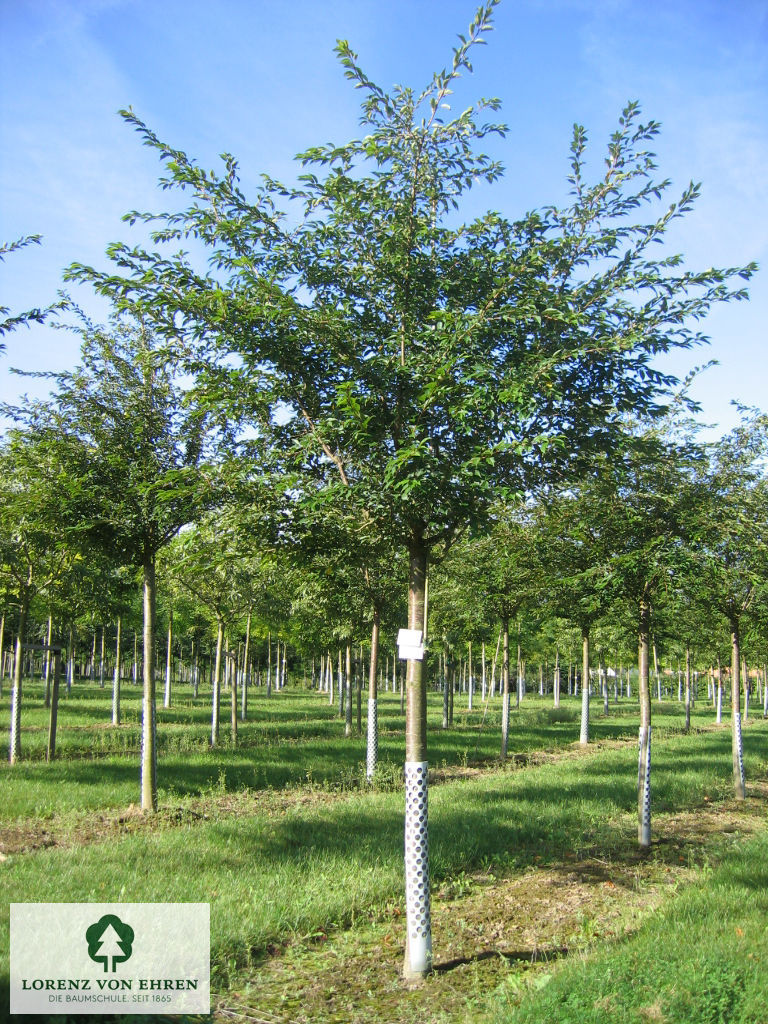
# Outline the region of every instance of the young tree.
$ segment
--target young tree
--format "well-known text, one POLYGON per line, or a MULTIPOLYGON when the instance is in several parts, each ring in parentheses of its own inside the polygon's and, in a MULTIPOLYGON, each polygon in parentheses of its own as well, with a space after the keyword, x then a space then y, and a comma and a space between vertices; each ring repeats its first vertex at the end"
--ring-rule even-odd
MULTIPOLYGON (((681 272, 679 258, 649 255, 674 219, 689 211, 698 192, 693 185, 661 215, 634 225, 628 214, 660 197, 668 184, 655 180, 648 146, 658 131, 657 123, 640 124, 637 104, 628 105, 609 144, 605 173, 592 185, 584 177, 585 130, 576 127, 572 145, 572 204, 509 220, 494 212, 462 225, 455 211, 474 181, 495 182, 502 166, 476 149, 483 139, 505 128, 479 120, 497 101, 482 101, 444 120, 448 99, 491 23, 495 0, 481 7, 447 68, 434 75, 421 94, 402 86, 387 93, 368 78, 346 41, 336 47, 345 74, 362 93, 362 140, 311 148, 298 157, 304 169, 295 188, 265 177, 253 201, 241 190, 235 158, 225 155, 223 173, 206 172, 182 151, 166 145, 130 111, 124 115, 167 165, 164 186, 192 193, 189 209, 165 216, 130 214, 129 220, 161 221, 153 238, 161 243, 193 236, 212 248, 212 270, 202 275, 183 254, 169 257, 122 245, 112 246, 115 274, 75 266, 70 273, 165 325, 213 346, 219 357, 236 355, 237 366, 218 360, 210 386, 227 381, 240 409, 247 407, 289 458, 313 469, 331 491, 351 489, 360 512, 409 553, 408 626, 422 630, 428 560, 466 526, 483 524, 493 499, 519 493, 548 473, 573 472, 580 458, 606 444, 622 413, 637 406, 653 408, 666 381, 648 366, 655 354, 699 339, 686 324, 717 300, 743 293, 728 291, 729 271, 681 272)), ((406 786, 407 976, 422 976, 431 965, 427 837, 426 677, 423 660, 407 661, 406 786)))
POLYGON ((765 539, 765 524, 768 518, 768 487, 762 471, 768 444, 768 417, 762 414, 745 414, 742 424, 719 442, 715 448, 709 472, 703 475, 696 548, 696 568, 698 583, 728 622, 731 642, 732 761, 735 797, 744 800, 746 792, 743 753, 740 691, 742 670, 741 634, 743 621, 756 599, 765 589, 768 555, 765 539))
POLYGON ((143 670, 141 806, 148 813, 157 809, 155 721, 155 566, 157 554, 184 525, 220 499, 215 470, 206 460, 213 455, 214 441, 218 437, 207 413, 188 398, 179 385, 172 355, 141 322, 116 319, 109 330, 81 321, 82 365, 71 372, 47 375, 56 382, 56 391, 49 403, 34 403, 24 415, 42 431, 67 468, 67 487, 81 502, 72 519, 84 543, 106 546, 119 560, 140 570, 143 599, 143 670))
POLYGON ((13 594, 18 605, 18 621, 13 668, 10 745, 9 752, 11 765, 21 758, 22 682, 27 621, 32 598, 65 574, 72 561, 71 531, 68 527, 67 496, 61 492, 62 475, 60 463, 44 435, 37 431, 12 429, 0 447, 0 582, 13 594))

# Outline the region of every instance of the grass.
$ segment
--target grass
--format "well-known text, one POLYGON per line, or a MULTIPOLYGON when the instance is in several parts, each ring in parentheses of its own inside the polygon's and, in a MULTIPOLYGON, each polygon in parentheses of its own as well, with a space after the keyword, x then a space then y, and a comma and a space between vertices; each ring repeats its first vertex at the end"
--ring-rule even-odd
POLYGON ((681 1024, 764 1024, 768 1019, 766 999, 766 971, 768 963, 768 834, 763 833, 730 852, 716 868, 702 872, 700 880, 683 888, 671 904, 649 920, 627 941, 602 944, 600 948, 550 971, 540 973, 521 1000, 515 986, 502 982, 491 998, 491 1019, 498 1024, 636 1024, 651 1021, 681 1024))
MULTIPOLYGON (((4 915, 0 932, 0 962, 7 966, 9 901, 211 902, 212 980, 222 999, 249 990, 289 956, 293 965, 280 999, 299 986, 317 947, 368 948, 366 961, 345 956, 369 989, 346 985, 363 1003, 372 990, 383 1008, 360 1018, 390 1024, 406 1019, 438 1021, 418 995, 404 994, 396 971, 381 969, 383 943, 397 949, 402 941, 402 795, 399 784, 403 722, 395 694, 382 698, 382 783, 372 793, 361 786, 364 740, 343 738, 343 724, 321 696, 297 690, 253 698, 239 747, 207 748, 207 701, 187 701, 161 716, 161 813, 151 821, 125 810, 137 797, 136 723, 110 730, 107 694, 97 688, 75 688, 61 715, 61 759, 50 765, 34 757, 46 710, 32 683, 24 713, 24 749, 33 759, 1 768, 4 799, 0 814, 0 835, 19 842, 0 867, 4 915)), ((492 763, 498 747, 498 706, 486 716, 457 709, 454 729, 440 730, 441 700, 435 693, 430 704, 430 760, 442 782, 430 790, 430 850, 437 927, 441 901, 450 903, 449 930, 469 921, 455 942, 459 953, 481 941, 467 909, 494 879, 513 882, 580 862, 631 863, 631 871, 650 870, 636 864, 636 705, 622 706, 605 720, 595 706, 592 734, 601 741, 586 752, 579 749, 577 701, 555 712, 548 701, 530 697, 513 717, 510 748, 517 756, 550 750, 549 757, 517 757, 504 767, 492 763), (464 768, 484 759, 482 771, 464 768)), ((721 1003, 734 1020, 750 1020, 752 964, 738 944, 754 941, 765 901, 759 894, 768 861, 765 835, 735 850, 715 834, 702 845, 658 846, 653 853, 666 886, 669 871, 685 872, 691 891, 653 919, 637 935, 530 975, 541 987, 529 995, 526 971, 499 966, 489 985, 485 960, 429 983, 457 996, 445 1020, 454 1020, 459 1005, 472 1021, 718 1021, 721 1003), (633 975, 648 959, 646 991, 634 987, 633 975), (741 910, 739 899, 746 885, 753 886, 750 910, 741 910), (658 956, 669 941, 676 956, 658 956), (535 1016, 542 999, 550 1015, 535 1016)), ((684 735, 678 704, 655 706, 653 787, 654 829, 691 812, 703 818, 714 807, 728 805, 731 789, 730 732, 712 727, 712 711, 699 703, 691 735, 684 735)), ((747 779, 768 778, 765 745, 768 724, 756 720, 744 730, 747 779)), ((600 935, 598 915, 553 930, 547 941, 581 950, 600 935)), ((491 929, 505 913, 489 888, 482 928, 491 929)), ((316 1006, 309 1020, 333 1020, 316 1006)), ((452 939, 435 956, 450 957, 452 939)))
MULTIPOLYGON (((248 722, 238 722, 238 747, 230 746, 227 698, 222 701, 221 743, 210 748, 210 695, 203 690, 195 701, 189 687, 177 688, 172 709, 158 708, 159 797, 161 804, 198 796, 222 785, 228 790, 281 788, 310 782, 337 787, 359 785, 364 776, 365 737, 343 738, 344 725, 324 695, 289 688, 266 699, 264 691, 252 690, 248 722)), ((11 698, 8 687, 0 701, 0 778, 4 795, 0 812, 0 820, 125 807, 138 799, 138 761, 140 746, 140 687, 123 685, 123 725, 111 726, 111 691, 78 682, 60 704, 56 762, 44 763, 48 718, 41 681, 25 682, 22 718, 22 762, 12 768, 7 764, 11 698)), ((441 729, 442 698, 433 692, 429 700, 429 757, 432 766, 467 764, 499 756, 500 699, 492 700, 485 715, 478 699, 472 712, 466 710, 466 697, 456 697, 455 724, 448 732, 441 729)), ((512 715, 510 749, 516 753, 566 747, 579 736, 578 701, 565 698, 559 711, 551 708, 551 700, 530 696, 512 715)), ((380 758, 385 778, 400 770, 404 754, 404 722, 397 694, 380 695, 380 758)), ((612 706, 610 717, 602 717, 602 701, 593 701, 591 735, 595 741, 636 737, 638 711, 634 701, 612 706)), ((682 730, 682 711, 677 702, 666 701, 655 706, 654 728, 656 737, 682 730)), ((713 714, 702 701, 693 715, 694 728, 712 723, 713 714)))

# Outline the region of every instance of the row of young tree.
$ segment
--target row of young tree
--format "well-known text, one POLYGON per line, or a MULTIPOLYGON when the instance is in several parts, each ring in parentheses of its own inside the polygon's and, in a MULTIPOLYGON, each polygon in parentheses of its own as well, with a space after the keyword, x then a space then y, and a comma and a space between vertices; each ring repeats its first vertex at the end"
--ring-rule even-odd
MULTIPOLYGON (((162 186, 182 201, 170 213, 126 216, 151 228, 147 244, 110 246, 111 270, 72 265, 66 275, 110 298, 116 321, 106 329, 76 320, 83 339, 83 366, 54 377, 51 401, 24 403, 2 446, 0 544, 8 598, 18 602, 11 759, 19 755, 24 629, 34 595, 76 594, 72 579, 93 568, 111 582, 98 592, 113 595, 139 573, 143 598, 143 808, 156 808, 155 709, 156 572, 184 586, 222 627, 244 593, 263 601, 262 581, 272 571, 297 573, 295 592, 281 578, 273 589, 300 625, 319 621, 323 647, 360 640, 363 622, 370 628, 370 688, 375 693, 380 626, 400 617, 396 590, 407 580, 407 628, 427 635, 428 653, 455 635, 482 642, 485 628, 501 622, 505 750, 508 718, 510 624, 526 615, 569 620, 582 632, 586 676, 590 636, 609 608, 630 607, 639 641, 640 751, 639 841, 650 843, 650 643, 665 606, 692 649, 704 633, 716 644, 718 614, 731 629, 734 730, 739 731, 740 634, 743 615, 762 609, 763 421, 757 416, 711 452, 682 437, 674 381, 652 365, 658 354, 704 341, 697 325, 713 304, 741 298, 754 266, 692 272, 677 254, 658 255, 668 227, 694 207, 697 185, 665 206, 669 182, 657 179, 651 145, 660 128, 630 102, 609 142, 602 175, 586 177, 587 133, 576 125, 570 146, 569 200, 510 219, 494 211, 461 223, 462 201, 473 184, 496 182, 503 167, 478 149, 483 140, 507 130, 481 118, 499 102, 484 99, 446 118, 447 101, 491 25, 494 0, 481 8, 450 59, 419 95, 404 86, 386 92, 369 79, 346 41, 336 47, 345 74, 362 94, 362 139, 311 148, 298 157, 303 172, 287 185, 264 176, 252 199, 241 188, 236 160, 224 153, 222 171, 206 171, 127 111, 123 115, 165 164, 162 186), (168 252, 188 239, 192 252, 168 252), (427 612, 428 566, 434 582, 427 612)), ((431 965, 427 811, 426 662, 415 644, 405 666, 407 976, 421 976, 431 965)), ((589 687, 582 687, 586 741, 589 687)))

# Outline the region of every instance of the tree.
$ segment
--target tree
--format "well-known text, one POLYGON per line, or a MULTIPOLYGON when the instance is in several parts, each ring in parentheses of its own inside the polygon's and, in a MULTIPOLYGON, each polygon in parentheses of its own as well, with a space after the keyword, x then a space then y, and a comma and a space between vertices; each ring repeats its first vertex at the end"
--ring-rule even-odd
MULTIPOLYGON (((223 393, 227 381, 236 408, 245 408, 289 458, 314 471, 332 494, 349 488, 362 516, 409 552, 408 626, 422 630, 428 561, 465 528, 484 524, 492 500, 518 494, 547 475, 569 473, 594 449, 606 446, 623 413, 640 405, 652 410, 668 381, 648 365, 656 354, 701 338, 686 325, 718 300, 744 295, 726 284, 735 271, 679 272, 680 257, 657 258, 649 253, 675 219, 690 210, 698 192, 694 185, 652 222, 631 223, 628 214, 660 197, 669 183, 654 180, 649 144, 659 130, 655 122, 640 124, 637 104, 628 105, 609 144, 605 174, 591 186, 584 178, 585 131, 577 126, 572 141, 571 206, 553 207, 511 221, 494 212, 462 225, 455 212, 474 181, 495 182, 502 166, 476 150, 484 138, 505 128, 478 120, 497 100, 482 101, 443 121, 449 95, 487 32, 498 0, 482 5, 447 69, 435 74, 420 95, 403 86, 387 93, 368 78, 346 41, 336 47, 345 74, 363 94, 361 119, 366 135, 347 144, 313 147, 298 157, 305 170, 294 188, 266 177, 252 202, 240 188, 236 160, 225 154, 223 174, 204 171, 182 151, 167 145, 130 111, 124 115, 168 167, 163 185, 192 193, 192 205, 177 214, 129 214, 129 220, 159 221, 157 244, 193 236, 212 248, 212 270, 200 274, 184 254, 169 257, 120 244, 109 248, 118 270, 110 274, 75 265, 69 273, 150 317, 168 332, 180 331, 216 352, 209 385, 223 393)), ((407 976, 422 976, 431 966, 427 834, 426 676, 423 661, 410 659, 407 666, 406 787, 407 976)))
POLYGON ((209 415, 187 396, 178 384, 172 356, 141 322, 116 318, 109 329, 82 320, 77 328, 83 339, 81 366, 71 372, 45 375, 56 381, 57 390, 49 403, 36 403, 18 413, 37 426, 67 468, 66 489, 78 499, 71 516, 84 543, 107 547, 125 563, 140 570, 143 596, 143 674, 141 804, 146 813, 157 810, 154 672, 156 587, 155 566, 157 554, 181 528, 220 498, 215 468, 209 463, 218 437, 209 415))
POLYGON ((0 450, 0 579, 15 594, 19 610, 14 662, 9 756, 12 765, 21 758, 21 726, 23 655, 28 614, 33 597, 65 574, 71 562, 72 552, 67 542, 71 533, 68 523, 66 495, 62 495, 61 485, 63 476, 59 462, 44 435, 37 431, 13 429, 9 432, 0 450))
POLYGON ((768 490, 762 471, 768 444, 768 416, 745 411, 741 425, 722 439, 714 449, 711 466, 703 476, 702 497, 696 534, 696 571, 702 588, 728 622, 731 644, 732 765, 735 797, 743 800, 746 793, 741 726, 741 636, 742 622, 765 587, 768 557, 765 540, 765 524, 768 519, 768 490))
MULTIPOLYGON (((168 550, 164 568, 168 576, 179 586, 184 588, 194 595, 214 617, 216 626, 216 651, 212 698, 211 746, 218 746, 220 727, 220 703, 222 672, 222 659, 230 654, 224 647, 226 626, 246 608, 250 566, 237 530, 237 518, 217 513, 202 518, 195 528, 183 532, 168 550)), ((231 738, 233 745, 237 743, 237 674, 232 675, 231 698, 231 738)))

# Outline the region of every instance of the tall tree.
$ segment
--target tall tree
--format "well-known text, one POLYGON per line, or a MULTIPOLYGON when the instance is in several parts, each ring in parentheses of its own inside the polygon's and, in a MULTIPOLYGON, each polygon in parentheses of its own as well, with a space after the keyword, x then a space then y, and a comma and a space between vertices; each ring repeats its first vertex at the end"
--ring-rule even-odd
POLYGON ((68 486, 83 496, 76 522, 84 542, 106 546, 140 571, 143 600, 143 670, 141 806, 148 813, 157 809, 155 675, 156 556, 178 530, 219 498, 214 469, 205 461, 213 455, 214 442, 218 437, 207 414, 179 386, 173 354, 141 323, 124 317, 105 329, 81 319, 77 328, 82 337, 82 365, 71 372, 44 375, 54 380, 57 388, 50 402, 34 404, 22 414, 44 432, 68 468, 68 486))
MULTIPOLYGON (((211 271, 202 275, 183 254, 169 257, 120 244, 110 248, 115 274, 75 266, 69 272, 164 324, 214 346, 219 357, 210 386, 228 384, 239 408, 246 407, 287 455, 314 470, 332 492, 350 488, 360 511, 409 553, 408 626, 423 629, 428 559, 469 525, 483 523, 492 499, 521 491, 547 473, 571 471, 588 450, 605 445, 623 412, 640 404, 652 409, 666 380, 648 365, 657 353, 699 339, 686 322, 704 314, 713 301, 729 297, 728 271, 680 272, 678 258, 649 255, 674 219, 689 211, 698 191, 693 185, 664 213, 633 225, 629 214, 661 196, 668 184, 654 179, 650 145, 659 125, 640 123, 637 105, 628 105, 610 142, 605 173, 592 185, 584 178, 585 131, 576 127, 571 148, 572 204, 509 220, 494 212, 462 225, 455 211, 474 181, 495 182, 503 168, 477 149, 484 138, 505 128, 480 120, 498 101, 485 99, 444 120, 449 97, 490 25, 496 0, 481 6, 446 70, 437 71, 420 94, 404 86, 386 92, 368 78, 346 41, 336 47, 345 74, 362 94, 363 139, 311 148, 298 156, 304 170, 295 187, 266 178, 251 202, 240 187, 235 158, 225 155, 223 173, 204 171, 181 150, 167 145, 130 111, 124 115, 166 164, 165 187, 184 189, 194 197, 186 211, 164 215, 131 213, 130 220, 160 221, 157 243, 193 236, 213 248, 211 271)), ((431 966, 427 820, 426 678, 423 661, 412 657, 407 664, 406 797, 407 976, 422 976, 431 966)))

